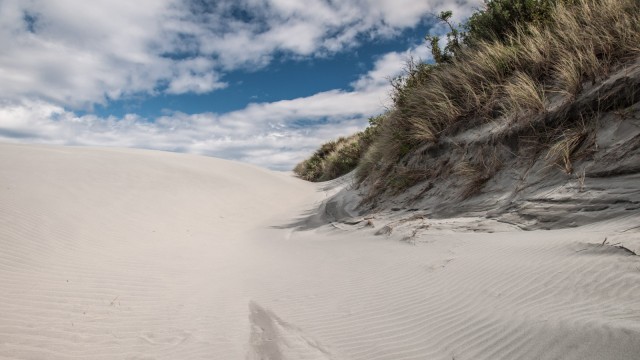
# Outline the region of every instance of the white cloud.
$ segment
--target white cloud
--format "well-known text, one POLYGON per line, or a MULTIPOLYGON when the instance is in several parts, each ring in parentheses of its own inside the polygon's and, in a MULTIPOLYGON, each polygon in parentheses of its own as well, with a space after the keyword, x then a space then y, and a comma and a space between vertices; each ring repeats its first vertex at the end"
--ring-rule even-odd
POLYGON ((192 58, 174 62, 174 73, 165 91, 170 94, 182 94, 190 92, 200 94, 227 87, 228 84, 219 80, 219 74, 213 70, 214 64, 212 60, 202 57, 192 58))
POLYGON ((189 72, 181 73, 171 80, 166 90, 167 93, 172 94, 182 94, 192 92, 192 93, 201 94, 210 92, 214 90, 226 87, 229 84, 218 81, 218 75, 214 72, 199 73, 189 72))

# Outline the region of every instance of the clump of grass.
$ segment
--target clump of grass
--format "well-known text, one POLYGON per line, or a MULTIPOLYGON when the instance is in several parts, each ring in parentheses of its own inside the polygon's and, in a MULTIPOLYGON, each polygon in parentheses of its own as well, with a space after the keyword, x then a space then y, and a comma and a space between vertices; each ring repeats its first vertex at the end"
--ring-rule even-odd
POLYGON ((359 138, 361 136, 357 135, 349 138, 339 143, 335 150, 327 156, 324 166, 323 176, 320 177, 319 181, 334 179, 348 173, 356 168, 363 153, 362 149, 362 145, 359 138))
POLYGON ((507 108, 507 112, 518 114, 530 111, 537 113, 544 112, 546 104, 546 99, 544 87, 541 83, 537 82, 530 76, 522 72, 516 72, 511 81, 504 86, 504 91, 506 99, 507 108))
POLYGON ((419 119, 413 119, 409 120, 414 124, 415 129, 415 133, 413 134, 414 138, 420 141, 433 142, 437 141, 438 136, 438 132, 430 122, 422 121, 419 119))
POLYGON ((555 68, 556 77, 558 86, 556 92, 562 93, 567 95, 573 99, 578 92, 582 89, 582 66, 579 59, 575 58, 567 51, 562 51, 558 59, 558 64, 555 68))
POLYGON ((485 183, 489 180, 489 177, 484 174, 483 169, 476 164, 473 164, 467 160, 463 160, 454 165, 453 172, 455 176, 462 178, 464 185, 461 190, 462 191, 460 195, 462 199, 466 199, 480 192, 485 183))
POLYGON ((473 161, 470 159, 461 159, 453 165, 452 173, 461 179, 464 185, 461 190, 461 198, 466 199, 481 192, 482 189, 487 182, 499 171, 503 164, 497 151, 494 147, 493 151, 484 152, 480 152, 473 161))
POLYGON ((564 131, 550 147, 545 158, 558 166, 567 174, 573 174, 573 160, 577 151, 588 137, 589 133, 586 129, 578 130, 572 129, 564 131))
POLYGON ((337 143, 341 139, 330 141, 322 145, 320 149, 315 152, 311 157, 299 163, 294 169, 294 173, 303 179, 310 181, 319 181, 323 177, 326 160, 330 153, 334 151, 337 143))

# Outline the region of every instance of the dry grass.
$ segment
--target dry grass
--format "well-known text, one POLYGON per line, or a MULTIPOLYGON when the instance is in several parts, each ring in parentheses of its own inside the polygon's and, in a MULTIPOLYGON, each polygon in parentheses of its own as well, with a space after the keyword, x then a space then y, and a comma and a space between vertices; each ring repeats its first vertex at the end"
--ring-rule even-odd
POLYGON ((474 159, 461 159, 453 165, 452 175, 461 178, 464 185, 460 194, 462 199, 466 199, 479 193, 487 182, 501 169, 503 163, 498 154, 497 148, 479 150, 474 159))
POLYGON ((550 45, 547 40, 553 36, 549 28, 531 27, 524 29, 520 29, 509 41, 514 44, 519 44, 518 51, 522 54, 518 59, 518 68, 523 72, 529 74, 535 78, 541 78, 548 72, 549 68, 555 60, 552 57, 552 51, 550 45))
POLYGON ((577 173, 576 178, 579 184, 579 190, 580 192, 584 192, 585 188, 586 170, 587 169, 582 169, 582 171, 577 173))
POLYGON ((569 52, 562 52, 558 59, 558 65, 556 66, 555 71, 557 82, 557 86, 553 91, 568 95, 570 99, 576 98, 574 97, 582 88, 582 67, 579 60, 571 55, 569 52))
POLYGON ((586 129, 580 130, 572 130, 574 129, 565 131, 549 149, 545 158, 560 167, 565 173, 569 174, 573 173, 573 164, 572 164, 575 153, 588 137, 589 133, 586 129))
POLYGON ((454 167, 454 174, 461 177, 464 185, 461 189, 460 196, 461 200, 464 200, 480 193, 485 184, 491 179, 491 175, 485 171, 480 167, 476 165, 475 166, 467 162, 464 162, 454 167))
POLYGON ((429 142, 433 142, 437 141, 439 135, 437 131, 431 122, 423 121, 416 119, 412 119, 410 120, 415 128, 415 132, 413 135, 416 140, 420 141, 429 142))
POLYGON ((522 72, 517 72, 504 87, 504 91, 506 99, 506 109, 508 113, 519 114, 531 111, 538 113, 545 112, 546 100, 544 87, 530 76, 522 72))
POLYGON ((480 192, 485 183, 490 179, 480 166, 472 164, 468 161, 463 160, 455 165, 453 171, 454 175, 462 178, 465 186, 463 187, 460 195, 463 200, 468 198, 480 192))
POLYGON ((453 169, 453 173, 457 176, 465 178, 469 180, 473 179, 479 176, 482 172, 479 167, 472 164, 467 160, 461 160, 454 165, 453 169))
POLYGON ((613 62, 622 62, 638 55, 638 45, 640 41, 640 29, 639 2, 632 0, 584 0, 574 7, 559 5, 554 18, 552 33, 548 36, 549 46, 558 60, 558 64, 554 68, 555 74, 559 81, 559 90, 571 95, 575 95, 581 90, 583 81, 588 80, 594 81, 607 74, 613 62))

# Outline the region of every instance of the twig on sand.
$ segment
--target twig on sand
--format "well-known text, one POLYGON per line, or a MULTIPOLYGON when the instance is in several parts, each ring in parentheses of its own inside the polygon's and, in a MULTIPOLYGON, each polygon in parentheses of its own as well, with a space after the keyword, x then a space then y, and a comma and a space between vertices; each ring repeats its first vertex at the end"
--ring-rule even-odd
POLYGON ((115 302, 119 297, 119 295, 117 296, 111 301, 110 306, 113 306, 115 302))
POLYGON ((622 231, 620 232, 627 232, 627 231, 635 229, 640 228, 640 225, 636 226, 635 226, 622 231))

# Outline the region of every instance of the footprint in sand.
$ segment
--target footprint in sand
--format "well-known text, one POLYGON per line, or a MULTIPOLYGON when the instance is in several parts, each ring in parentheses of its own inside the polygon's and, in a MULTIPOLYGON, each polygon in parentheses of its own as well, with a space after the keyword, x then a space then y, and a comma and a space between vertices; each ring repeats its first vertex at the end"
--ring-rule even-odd
POLYGON ((249 303, 251 331, 249 352, 246 360, 337 360, 338 358, 334 356, 324 347, 316 341, 308 336, 301 330, 294 326, 285 322, 272 312, 252 301, 249 303))

